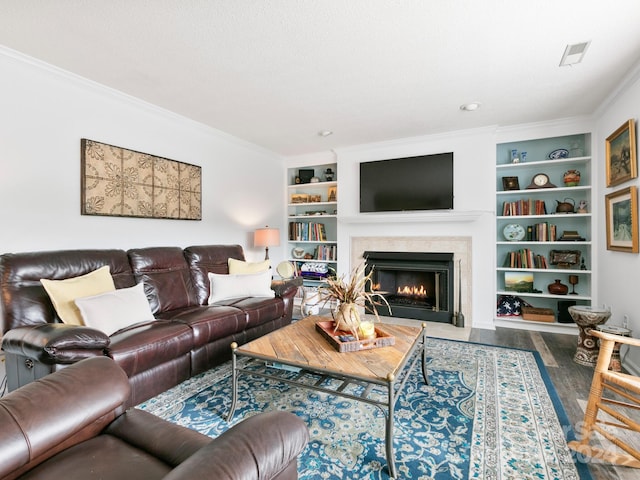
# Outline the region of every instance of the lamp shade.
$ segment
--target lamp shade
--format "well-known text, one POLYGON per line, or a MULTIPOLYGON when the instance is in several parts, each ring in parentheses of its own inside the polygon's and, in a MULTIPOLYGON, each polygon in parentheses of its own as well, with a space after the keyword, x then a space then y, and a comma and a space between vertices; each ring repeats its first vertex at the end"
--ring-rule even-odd
POLYGON ((280 246, 280 236, 279 229, 266 227, 255 230, 254 235, 254 246, 259 247, 280 246))
POLYGON ((255 230, 254 235, 254 246, 265 246, 265 260, 269 260, 269 255, 268 250, 270 246, 279 246, 280 242, 280 238, 279 229, 275 228, 271 228, 267 227, 255 230))

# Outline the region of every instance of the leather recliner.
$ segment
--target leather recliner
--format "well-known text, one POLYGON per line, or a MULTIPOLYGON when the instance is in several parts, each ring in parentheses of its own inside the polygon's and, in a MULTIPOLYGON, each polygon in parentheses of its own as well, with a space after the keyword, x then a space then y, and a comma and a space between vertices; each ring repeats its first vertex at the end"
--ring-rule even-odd
POLYGON ((261 413, 237 424, 215 439, 161 419, 147 412, 133 408, 125 409, 125 403, 129 396, 130 385, 126 374, 113 360, 106 357, 94 357, 74 364, 20 388, 0 399, 0 479, 101 479, 105 480, 204 479, 232 480, 273 479, 284 480, 297 479, 297 457, 309 441, 308 431, 302 420, 288 412, 261 413))

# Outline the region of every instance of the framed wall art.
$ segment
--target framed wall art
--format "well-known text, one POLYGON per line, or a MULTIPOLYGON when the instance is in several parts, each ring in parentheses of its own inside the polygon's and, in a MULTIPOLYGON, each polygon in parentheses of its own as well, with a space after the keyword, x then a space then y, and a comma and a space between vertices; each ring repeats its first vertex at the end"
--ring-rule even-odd
POLYGON ((636 137, 635 132, 635 120, 629 119, 606 139, 606 163, 607 187, 618 185, 626 181, 637 177, 636 137))
POLYGON ((607 248, 609 250, 619 251, 633 253, 638 253, 638 235, 637 188, 633 186, 606 195, 606 226, 607 248))
POLYGON ((81 215, 92 215, 193 220, 201 220, 201 167, 82 138, 81 143, 81 215))

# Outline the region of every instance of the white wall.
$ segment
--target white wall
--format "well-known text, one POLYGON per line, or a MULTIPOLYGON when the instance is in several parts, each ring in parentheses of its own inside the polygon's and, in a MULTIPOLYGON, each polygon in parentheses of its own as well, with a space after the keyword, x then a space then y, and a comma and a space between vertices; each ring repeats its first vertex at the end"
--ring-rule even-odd
MULTIPOLYGON (((605 146, 607 137, 629 119, 634 119, 637 123, 640 118, 640 70, 636 69, 635 74, 630 76, 623 89, 606 104, 598 115, 596 132, 597 157, 603 160, 598 164, 598 201, 599 218, 597 231, 600 247, 598 254, 599 261, 598 274, 596 279, 600 302, 611 307, 612 316, 608 323, 622 325, 624 314, 629 316, 629 328, 633 330, 633 337, 640 337, 640 255, 606 250, 606 231, 604 205, 604 195, 631 186, 640 187, 640 182, 638 178, 617 186, 606 188, 605 146)), ((640 375, 640 349, 635 349, 624 357, 624 365, 640 375)))
POLYGON ((429 136, 372 144, 337 150, 339 189, 338 193, 339 231, 338 239, 339 271, 345 272, 350 270, 354 260, 349 258, 351 237, 399 236, 428 237, 472 237, 471 267, 473 292, 472 297, 472 312, 466 312, 467 324, 482 328, 493 328, 493 312, 495 303, 493 290, 494 276, 492 257, 484 252, 495 252, 493 223, 495 172, 494 166, 495 158, 494 128, 429 136), (454 152, 454 213, 477 212, 472 221, 465 219, 440 221, 423 214, 401 214, 405 222, 379 221, 390 215, 359 214, 359 164, 364 161, 442 153, 454 152), (405 221, 412 216, 415 220, 405 221))
MULTIPOLYGON (((0 252, 9 252, 74 248, 125 248, 164 245, 186 246, 195 244, 236 243, 243 245, 249 259, 262 257, 263 250, 253 248, 251 231, 266 225, 282 227, 284 222, 281 198, 284 187, 282 158, 248 143, 16 53, 0 46, 0 224, 2 229, 0 252), (85 138, 202 166, 202 221, 197 221, 89 216, 80 215, 80 138, 85 138)), ((274 255, 279 256, 279 248, 273 248, 274 255)))

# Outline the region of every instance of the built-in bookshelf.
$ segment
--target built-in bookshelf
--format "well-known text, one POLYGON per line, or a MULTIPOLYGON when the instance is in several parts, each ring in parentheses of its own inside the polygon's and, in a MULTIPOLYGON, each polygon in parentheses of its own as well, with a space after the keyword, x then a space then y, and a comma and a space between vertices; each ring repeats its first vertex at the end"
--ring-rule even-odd
POLYGON ((555 314, 555 322, 542 322, 526 320, 521 316, 495 316, 494 324, 502 326, 558 331, 577 328, 567 319, 567 306, 574 302, 579 305, 590 305, 592 284, 591 255, 592 224, 591 211, 592 198, 591 179, 591 134, 583 134, 534 139, 497 144, 496 153, 496 298, 498 302, 502 296, 516 296, 534 307, 551 309, 555 314), (557 279, 570 288, 567 295, 549 294, 548 287, 557 279), (566 174, 571 171, 579 173, 579 180, 566 182, 566 174), (519 284, 515 279, 524 279, 519 284))
POLYGON ((335 273, 337 262, 337 198, 338 192, 337 163, 288 168, 287 172, 287 188, 288 258, 295 266, 297 275, 302 276, 304 287, 313 288, 318 286, 330 275, 335 273))

